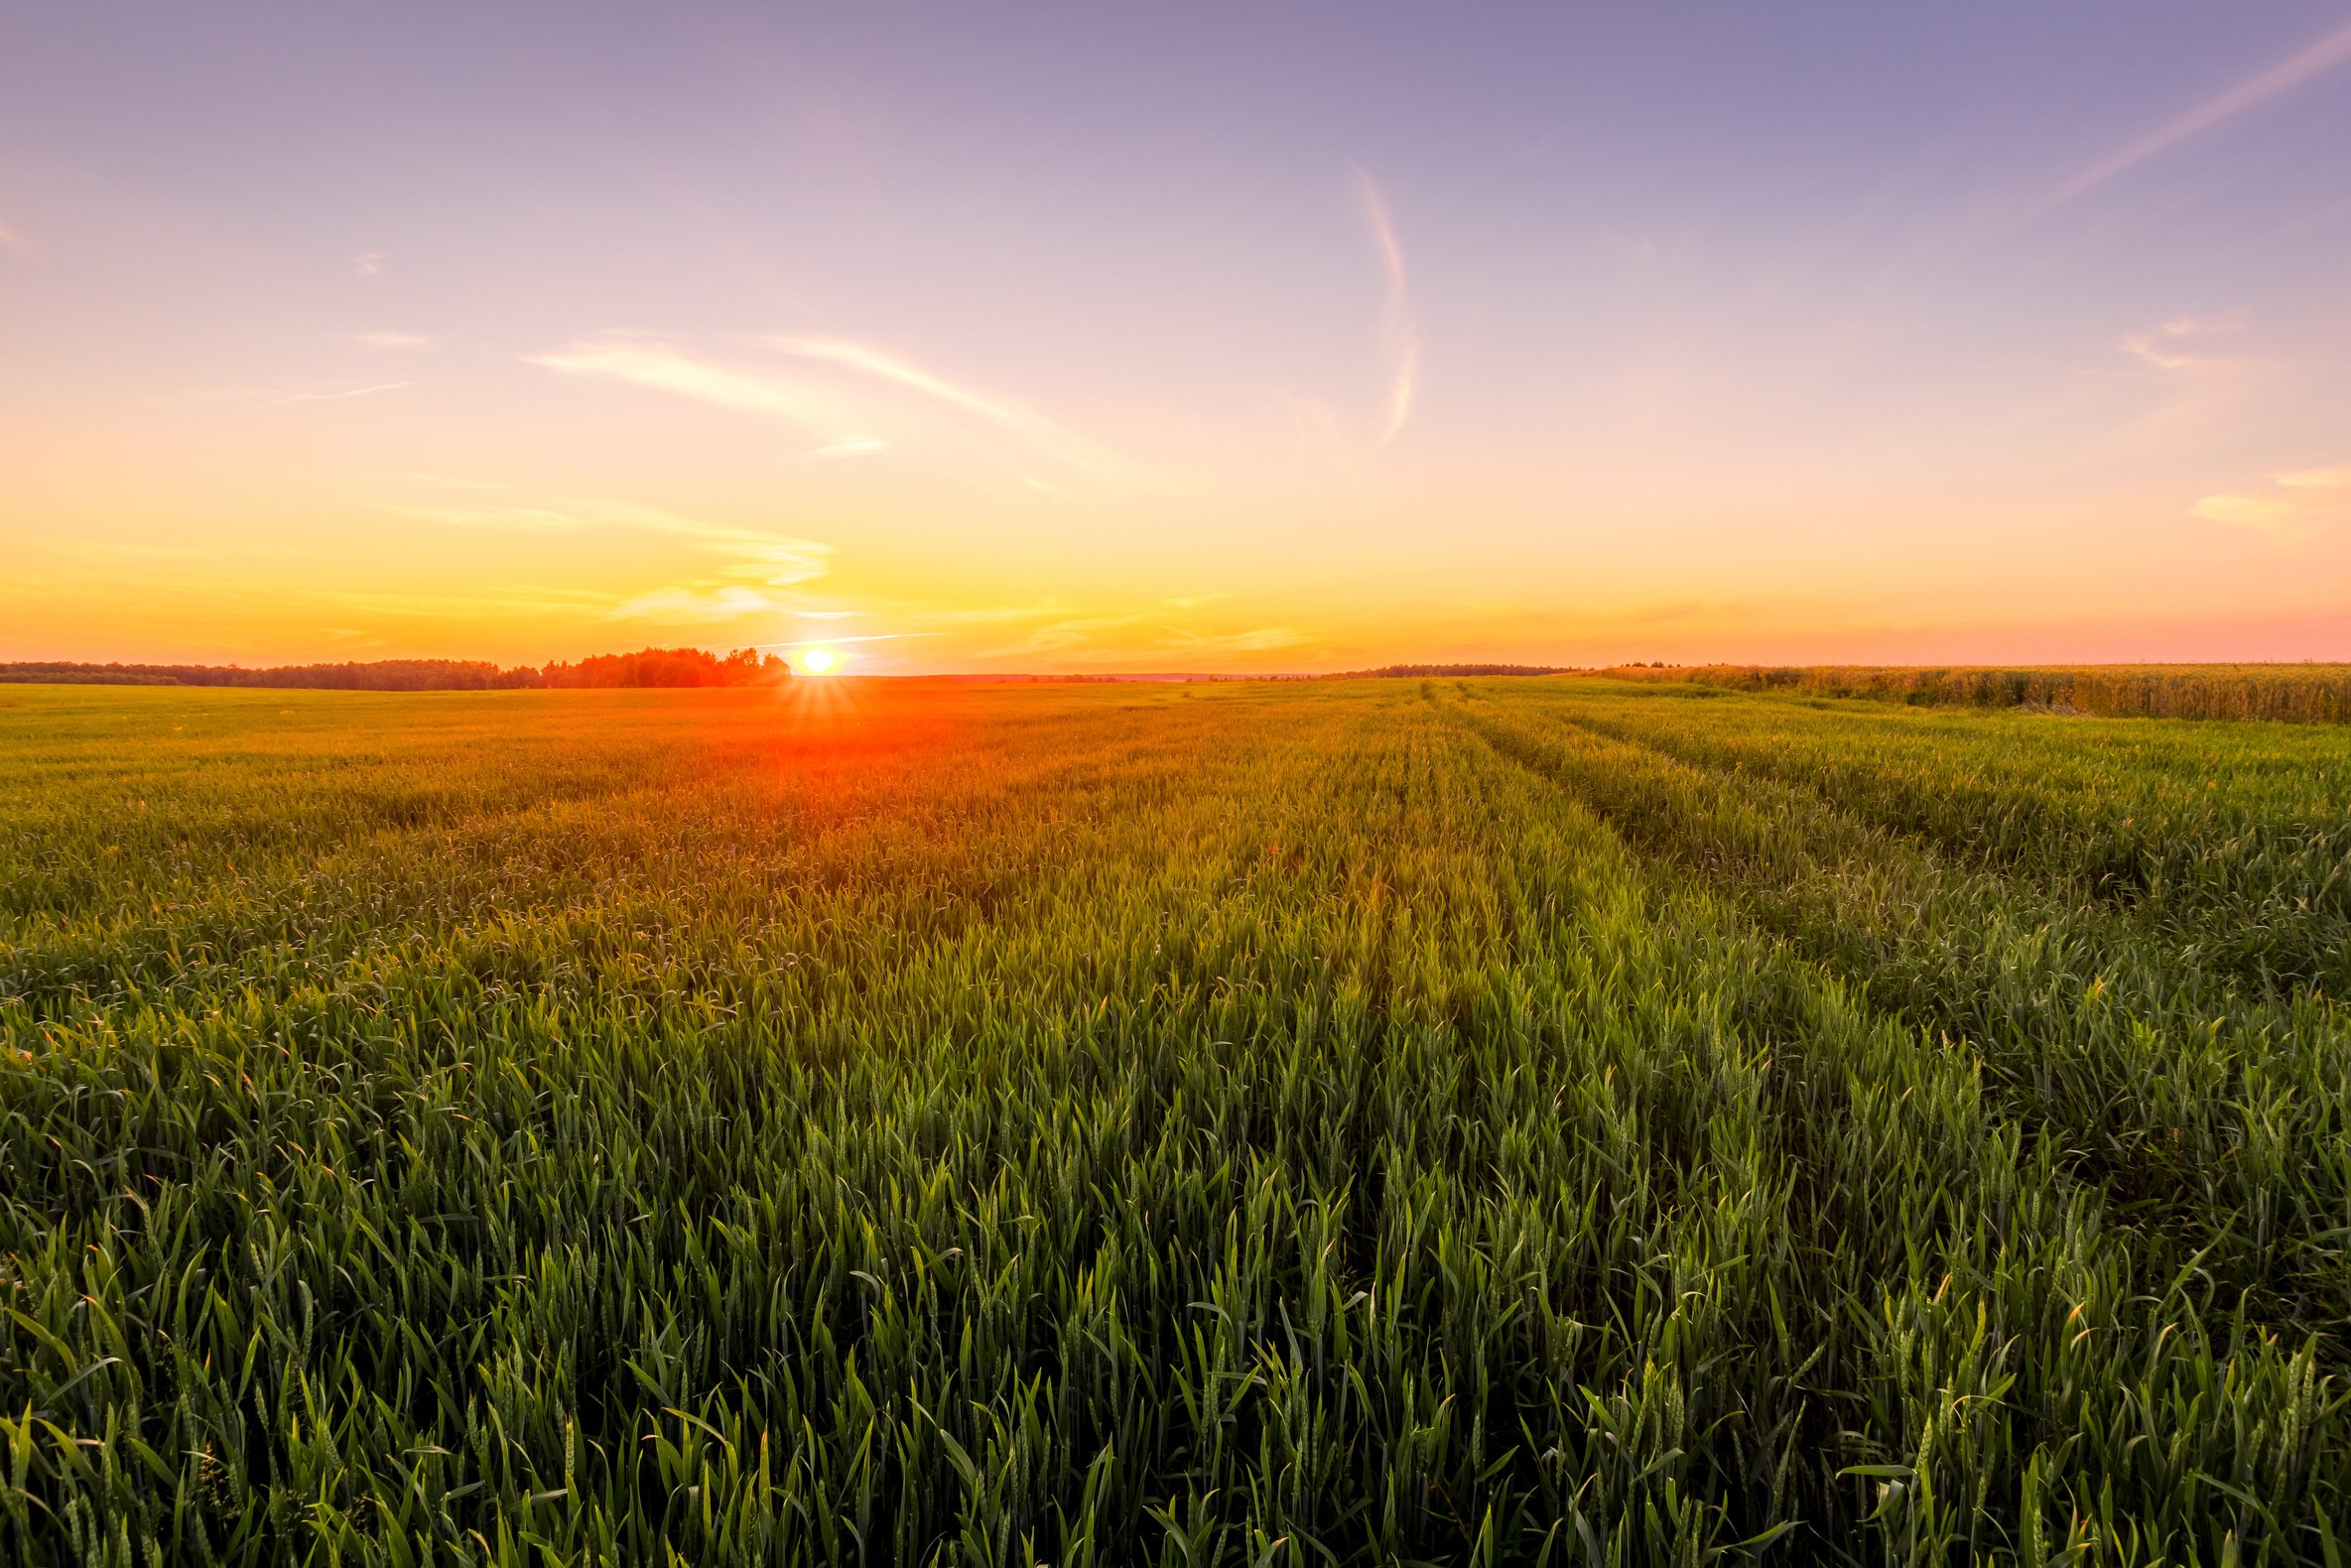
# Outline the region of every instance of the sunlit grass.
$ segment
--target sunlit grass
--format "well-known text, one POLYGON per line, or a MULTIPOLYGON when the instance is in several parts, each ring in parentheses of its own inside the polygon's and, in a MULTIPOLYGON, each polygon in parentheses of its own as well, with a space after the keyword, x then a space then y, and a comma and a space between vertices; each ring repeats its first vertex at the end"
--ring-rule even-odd
POLYGON ((2343 1012, 2345 730, 1862 710, 1566 681, 947 688, 849 680, 752 691, 420 696, 56 689, 0 695, 0 1552, 29 1563, 1698 1561, 2319 1561, 2343 1547, 2351 1037, 2343 1012))

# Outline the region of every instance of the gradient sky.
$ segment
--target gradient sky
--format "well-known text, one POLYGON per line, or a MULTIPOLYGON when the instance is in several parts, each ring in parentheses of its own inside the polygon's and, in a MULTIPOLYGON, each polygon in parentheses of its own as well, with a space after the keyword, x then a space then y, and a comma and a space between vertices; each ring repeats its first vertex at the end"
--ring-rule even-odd
POLYGON ((0 25, 0 656, 259 661, 435 655, 532 661, 648 644, 841 646, 860 670, 1311 670, 1403 659, 1945 661, 2351 657, 2351 5, 2130 4, 1433 7, 16 6, 0 25))

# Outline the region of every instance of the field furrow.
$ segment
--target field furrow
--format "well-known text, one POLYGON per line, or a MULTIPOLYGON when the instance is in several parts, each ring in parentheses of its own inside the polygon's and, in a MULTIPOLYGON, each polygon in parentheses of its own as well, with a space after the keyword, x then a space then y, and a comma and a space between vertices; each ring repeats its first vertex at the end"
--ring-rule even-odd
POLYGON ((750 694, 660 705, 549 694, 539 709, 411 700, 409 729, 321 719, 336 700, 120 693, 8 713, 0 840, 74 893, 14 905, 0 968, 0 1393, 10 1469, 0 1538, 23 1561, 1127 1562, 1900 1560, 2319 1561, 2351 1486, 2351 1421, 2305 1326, 2321 1318, 2325 1123, 2306 1096, 2146 1010, 2169 951, 2111 911, 2035 950, 2029 887, 1954 868, 1803 788, 1724 774, 1589 731, 1551 689, 1391 684, 1280 688, 848 689, 827 709, 750 694), (151 766, 133 740, 168 720, 213 740, 151 766), (2296 1143, 2246 1159, 2255 1089, 2296 1143), (2106 1011, 2084 1011, 2075 977, 2129 959, 2106 1011), (286 779, 282 827, 238 800, 286 779))
POLYGON ((1929 845, 1963 864, 2023 877, 2057 901, 2127 910, 2150 936, 2168 944, 2199 983, 2250 990, 2275 1001, 2316 988, 2341 995, 2351 980, 2351 772, 2332 732, 2295 726, 2106 720, 2016 715, 1958 716, 1821 704, 1708 702, 1705 688, 1685 688, 1683 701, 1624 695, 1596 682, 1541 694, 1536 705, 1585 726, 1700 765, 1808 785, 1859 818, 1929 845))
POLYGON ((2316 998, 2247 998, 2194 973, 2193 958, 2097 906, 2062 902, 2024 882, 1940 860, 1932 849, 1852 816, 1808 789, 1692 763, 1583 723, 1573 710, 1498 716, 1489 705, 1464 710, 1482 734, 1598 810, 1631 841, 1719 888, 1753 918, 1854 980, 1876 1003, 1952 1037, 1983 1060, 2012 1110, 2055 1138, 2137 1218, 2177 1241, 2228 1291, 2252 1291, 2263 1318, 2339 1344, 2351 1317, 2351 1262, 2344 1226, 2351 1188, 2345 1136, 2351 1105, 2351 1031, 2338 1009, 2316 998))

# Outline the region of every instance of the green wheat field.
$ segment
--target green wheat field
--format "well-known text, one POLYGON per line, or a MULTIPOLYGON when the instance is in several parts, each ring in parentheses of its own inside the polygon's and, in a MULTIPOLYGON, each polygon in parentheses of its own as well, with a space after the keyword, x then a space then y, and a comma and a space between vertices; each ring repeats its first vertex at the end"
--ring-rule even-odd
POLYGON ((1156 1564, 2344 1563, 2351 1538, 2351 727, 1916 707, 1679 682, 1552 678, 1070 686, 799 681, 794 690, 425 694, 0 687, 0 1560, 29 1564, 1156 1564))

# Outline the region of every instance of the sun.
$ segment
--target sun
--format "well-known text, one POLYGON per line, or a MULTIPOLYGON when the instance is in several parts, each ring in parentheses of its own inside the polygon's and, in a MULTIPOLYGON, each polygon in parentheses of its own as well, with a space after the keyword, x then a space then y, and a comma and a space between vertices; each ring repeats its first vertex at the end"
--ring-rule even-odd
POLYGON ((800 663, 804 673, 821 676, 833 673, 842 662, 841 655, 832 650, 820 647, 804 649, 800 657, 800 663))

